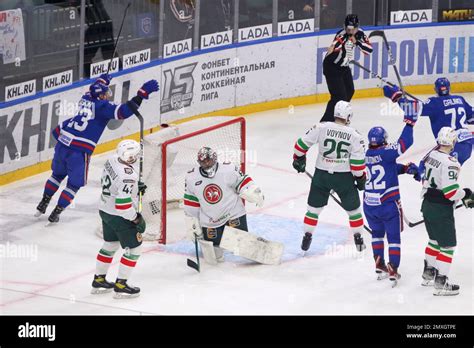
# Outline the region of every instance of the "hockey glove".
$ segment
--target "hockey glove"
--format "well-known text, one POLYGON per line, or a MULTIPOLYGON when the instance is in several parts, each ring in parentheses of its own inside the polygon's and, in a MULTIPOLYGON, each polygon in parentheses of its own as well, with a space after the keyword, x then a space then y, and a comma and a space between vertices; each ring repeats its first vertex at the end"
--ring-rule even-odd
POLYGON ((293 157, 293 166, 295 170, 299 173, 301 173, 305 172, 306 162, 306 155, 299 157, 295 155, 293 157))
POLYGON ((462 200, 463 205, 467 208, 474 208, 474 196, 472 190, 471 190, 468 188, 464 188, 465 193, 465 197, 462 200))
POLYGON ((202 237, 202 230, 200 226, 199 221, 196 217, 185 215, 185 226, 186 224, 187 235, 188 239, 194 242, 195 238, 201 239, 202 237))
POLYGON ((258 208, 262 208, 264 204, 264 196, 261 190, 256 184, 253 185, 243 190, 239 195, 242 198, 249 202, 254 203, 255 203, 258 208))
POLYGON ((148 99, 151 93, 159 91, 159 85, 157 81, 155 80, 151 80, 147 82, 138 90, 137 95, 144 99, 148 99))
POLYGON ((414 163, 411 162, 406 165, 405 166, 405 173, 412 175, 416 181, 421 181, 421 177, 419 169, 414 163))
POLYGON ((109 74, 105 73, 99 76, 96 82, 99 82, 104 84, 108 86, 109 86, 112 79, 112 78, 109 74))
POLYGON ((398 86, 394 86, 392 87, 388 85, 385 85, 383 88, 384 96, 391 99, 393 101, 391 102, 397 103, 402 96, 402 93, 398 86))
POLYGON ((355 185, 359 191, 363 191, 365 189, 366 177, 365 172, 363 175, 359 177, 355 177, 355 185))
POLYGON ((146 223, 141 214, 139 213, 137 213, 137 216, 135 220, 133 221, 132 221, 136 226, 137 232, 142 233, 144 233, 146 229, 146 223))
POLYGON ((139 194, 140 192, 142 196, 145 195, 146 189, 147 189, 147 185, 144 183, 139 181, 138 184, 138 188, 139 194))
POLYGON ((416 123, 418 119, 418 104, 416 101, 405 99, 407 98, 400 98, 399 101, 399 105, 402 110, 403 110, 404 114, 404 119, 403 121, 409 125, 414 126, 416 123))

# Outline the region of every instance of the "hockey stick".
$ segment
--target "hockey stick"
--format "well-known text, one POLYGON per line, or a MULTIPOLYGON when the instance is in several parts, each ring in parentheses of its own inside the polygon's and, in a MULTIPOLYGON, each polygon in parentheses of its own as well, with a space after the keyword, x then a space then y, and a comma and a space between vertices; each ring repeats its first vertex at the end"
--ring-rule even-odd
MULTIPOLYGON (((365 67, 359 63, 353 60, 352 59, 349 63, 353 64, 353 65, 357 66, 363 70, 369 73, 373 78, 377 78, 379 79, 386 84, 392 87, 396 86, 396 85, 389 81, 385 79, 379 75, 373 72, 369 69, 365 67)), ((407 92, 405 92, 406 95, 416 100, 421 102, 421 100, 413 95, 407 92)))
MULTIPOLYGON (((423 219, 419 221, 414 223, 408 222, 409 227, 414 227, 418 225, 422 224, 426 221, 423 219)), ((454 208, 457 209, 458 209, 464 206, 463 205, 462 203, 460 204, 459 204, 454 208)))
POLYGON ((121 24, 118 34, 118 35, 115 42, 113 54, 110 60, 108 67, 107 74, 109 74, 113 59, 114 59, 116 52, 119 40, 123 27, 126 16, 128 10, 131 5, 131 3, 130 1, 125 9, 121 24))
POLYGON ((187 266, 188 266, 194 269, 199 272, 200 272, 200 264, 198 248, 198 243, 197 236, 198 235, 194 234, 195 238, 195 251, 197 262, 194 261, 188 258, 187 261, 187 266))
MULTIPOLYGON (((333 199, 340 207, 344 209, 342 205, 342 203, 333 193, 333 191, 330 191, 330 195, 333 199)), ((368 226, 364 225, 364 229, 369 233, 372 234, 372 232, 368 226)), ((305 173, 312 181, 313 177, 308 171, 305 171, 305 173)))
POLYGON ((377 31, 374 31, 369 34, 369 38, 371 37, 378 36, 382 37, 389 56, 389 65, 392 65, 394 69, 400 88, 402 92, 402 96, 405 97, 406 93, 404 89, 400 75, 398 69, 396 65, 396 58, 394 58, 393 54, 392 54, 390 46, 384 31, 380 30, 375 30, 377 31))

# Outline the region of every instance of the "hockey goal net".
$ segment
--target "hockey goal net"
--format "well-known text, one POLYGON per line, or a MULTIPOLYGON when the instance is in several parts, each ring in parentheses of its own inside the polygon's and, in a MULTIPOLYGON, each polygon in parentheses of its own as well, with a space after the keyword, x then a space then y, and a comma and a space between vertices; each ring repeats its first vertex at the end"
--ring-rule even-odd
POLYGON ((143 178, 148 190, 143 198, 143 216, 147 224, 144 240, 149 241, 157 241, 162 244, 179 239, 184 234, 184 216, 182 210, 186 173, 197 165, 197 152, 202 146, 209 146, 217 152, 219 162, 232 162, 239 166, 241 170, 245 173, 245 119, 230 117, 208 117, 170 126, 148 136, 144 137, 144 161, 143 178))

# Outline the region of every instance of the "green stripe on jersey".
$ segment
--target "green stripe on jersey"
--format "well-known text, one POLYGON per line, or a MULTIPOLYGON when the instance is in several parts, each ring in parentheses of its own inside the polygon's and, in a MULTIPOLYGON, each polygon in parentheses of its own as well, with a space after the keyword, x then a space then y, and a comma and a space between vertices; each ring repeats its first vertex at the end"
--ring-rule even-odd
POLYGON ((305 144, 301 138, 299 138, 297 142, 300 147, 304 150, 308 150, 309 148, 309 146, 305 144))
POLYGON ((116 204, 121 204, 132 203, 132 198, 130 197, 126 198, 116 198, 115 201, 116 204))
POLYGON ((459 189, 459 184, 456 183, 456 184, 451 185, 446 187, 442 189, 442 192, 445 193, 452 191, 456 189, 459 189))
POLYGON ((186 194, 184 194, 184 199, 196 202, 199 202, 199 199, 196 197, 192 195, 186 194))
POLYGON ((358 220, 362 218, 362 214, 360 213, 353 215, 348 218, 352 221, 355 220, 358 220))
POLYGON ((350 159, 350 164, 357 165, 362 165, 366 162, 365 161, 363 158, 362 160, 350 159))

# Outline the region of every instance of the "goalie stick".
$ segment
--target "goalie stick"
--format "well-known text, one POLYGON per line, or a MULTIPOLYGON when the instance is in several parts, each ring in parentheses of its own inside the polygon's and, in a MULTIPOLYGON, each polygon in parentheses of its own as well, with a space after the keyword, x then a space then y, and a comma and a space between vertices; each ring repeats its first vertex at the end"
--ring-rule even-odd
POLYGON ((195 248, 196 262, 188 258, 187 261, 187 266, 188 266, 194 269, 198 272, 200 272, 200 263, 198 245, 198 239, 196 234, 194 234, 195 238, 195 248))
MULTIPOLYGON (((344 209, 341 202, 333 193, 333 191, 330 191, 330 195, 337 204, 344 209)), ((372 232, 370 228, 365 225, 364 224, 364 228, 368 233, 372 234, 372 232)), ((313 179, 313 176, 307 171, 305 171, 305 174, 311 179, 313 179)))

